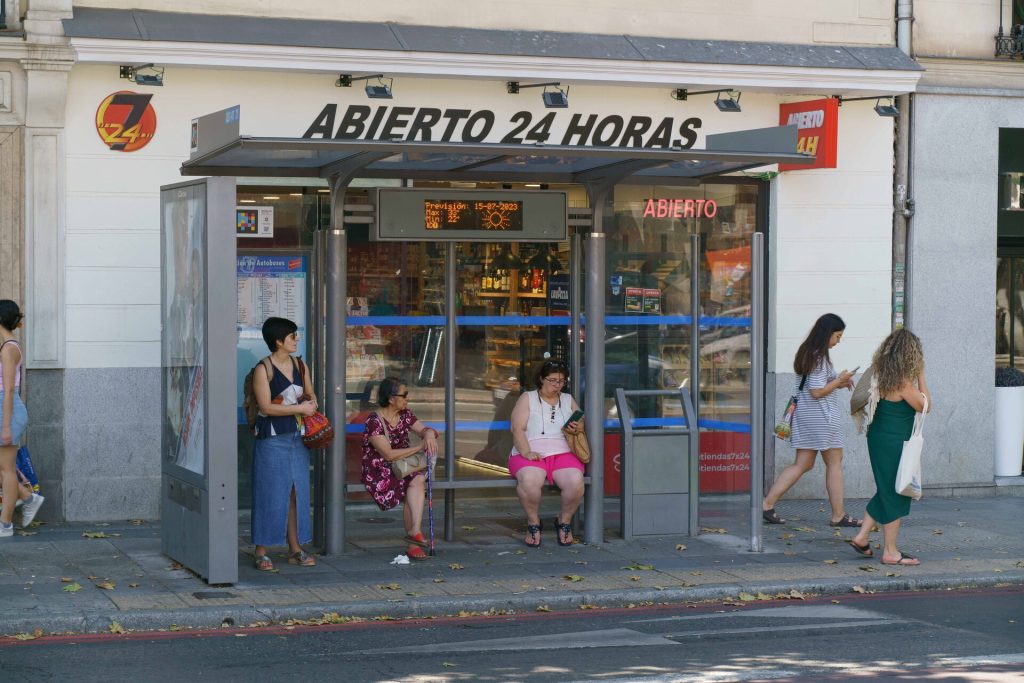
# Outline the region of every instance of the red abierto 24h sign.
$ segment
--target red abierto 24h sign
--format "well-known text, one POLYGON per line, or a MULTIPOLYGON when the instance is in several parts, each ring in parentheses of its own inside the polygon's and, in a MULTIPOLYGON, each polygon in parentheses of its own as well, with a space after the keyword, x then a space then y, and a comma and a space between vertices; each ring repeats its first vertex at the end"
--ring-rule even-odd
POLYGON ((794 124, 798 126, 798 139, 797 152, 816 155, 816 161, 810 165, 779 164, 779 171, 800 170, 822 168, 836 168, 837 161, 838 101, 833 98, 785 104, 780 104, 779 125, 789 125, 794 124))

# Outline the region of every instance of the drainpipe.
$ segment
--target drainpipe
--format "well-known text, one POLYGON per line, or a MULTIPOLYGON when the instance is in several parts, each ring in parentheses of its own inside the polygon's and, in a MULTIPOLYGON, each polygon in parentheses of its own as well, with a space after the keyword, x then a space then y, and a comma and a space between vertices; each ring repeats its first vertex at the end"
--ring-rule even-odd
MULTIPOLYGON (((899 115, 896 120, 896 131, 894 147, 894 202, 892 260, 892 325, 894 329, 902 327, 910 322, 909 291, 908 243, 911 221, 914 211, 914 201, 911 194, 910 150, 913 95, 905 94, 896 98, 899 115)), ((913 57, 912 44, 913 0, 897 0, 896 13, 896 31, 897 47, 909 56, 913 57)))

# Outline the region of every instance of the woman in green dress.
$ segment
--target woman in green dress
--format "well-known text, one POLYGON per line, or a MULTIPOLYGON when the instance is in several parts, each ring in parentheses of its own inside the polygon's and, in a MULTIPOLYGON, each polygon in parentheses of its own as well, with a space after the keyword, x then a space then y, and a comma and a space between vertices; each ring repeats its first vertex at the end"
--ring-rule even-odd
POLYGON ((883 537, 881 563, 893 565, 916 566, 920 560, 900 551, 896 545, 902 517, 909 514, 912 498, 896 493, 895 481, 904 442, 910 437, 916 412, 931 410, 931 398, 925 381, 923 352, 920 339, 906 328, 894 330, 882 343, 873 356, 873 370, 877 383, 877 393, 872 392, 867 411, 869 456, 877 490, 873 498, 869 501, 864 519, 859 531, 848 543, 861 555, 873 557, 869 534, 875 523, 881 525, 883 537))

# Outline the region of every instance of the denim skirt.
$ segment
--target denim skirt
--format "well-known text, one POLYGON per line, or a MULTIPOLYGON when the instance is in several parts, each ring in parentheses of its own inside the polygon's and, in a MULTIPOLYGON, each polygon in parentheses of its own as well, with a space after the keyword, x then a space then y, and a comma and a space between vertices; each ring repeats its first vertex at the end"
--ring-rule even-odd
MULTIPOLYGON (((11 428, 12 440, 10 445, 18 445, 28 424, 28 415, 27 410, 21 399, 19 394, 16 390, 13 396, 13 409, 11 419, 11 428)), ((2 411, 4 392, 0 390, 0 411, 2 411)), ((0 412, 0 417, 2 417, 2 412, 0 412)))
POLYGON ((311 525, 310 490, 310 450, 302 443, 301 436, 296 432, 255 440, 252 479, 253 485, 251 526, 253 545, 268 546, 286 546, 286 532, 290 495, 293 487, 295 491, 298 539, 300 544, 312 541, 311 525))

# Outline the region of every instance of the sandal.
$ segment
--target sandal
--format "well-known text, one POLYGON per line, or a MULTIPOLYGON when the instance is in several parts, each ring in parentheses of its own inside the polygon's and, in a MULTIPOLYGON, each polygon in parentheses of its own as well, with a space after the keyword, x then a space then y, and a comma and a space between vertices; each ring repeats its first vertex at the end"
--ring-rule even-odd
POLYGON ((541 547, 542 539, 540 535, 541 529, 541 524, 527 524, 527 531, 530 537, 530 540, 535 540, 535 543, 527 542, 524 538, 524 543, 527 547, 536 548, 541 547))
POLYGON ((866 557, 873 557, 873 550, 871 549, 870 542, 863 546, 859 545, 852 539, 847 539, 846 542, 848 544, 859 554, 866 557))
POLYGON ((558 538, 557 540, 559 545, 565 547, 572 546, 574 543, 574 539, 572 535, 572 531, 571 524, 565 523, 567 524, 560 523, 557 516, 554 521, 555 527, 558 533, 558 538), (563 536, 568 537, 569 538, 568 542, 563 542, 563 536))
POLYGON ((774 508, 766 510, 762 510, 762 514, 764 521, 770 524, 781 524, 786 523, 784 519, 780 517, 774 508))
POLYGON ((407 550, 406 554, 411 561, 422 561, 428 559, 428 556, 421 547, 414 545, 410 545, 407 550))
POLYGON ((289 555, 288 560, 289 564, 304 566, 316 566, 316 561, 314 557, 308 554, 303 549, 289 555))
POLYGON ((260 571, 274 571, 274 567, 271 559, 268 555, 264 554, 255 556, 255 568, 260 571))
POLYGON ((915 557, 900 552, 900 558, 896 561, 887 561, 883 558, 880 563, 887 565, 916 566, 920 564, 920 561, 915 557))
POLYGON ((414 535, 406 534, 402 539, 409 544, 416 545, 423 548, 427 548, 428 544, 423 535, 422 532, 418 532, 414 535))
POLYGON ((852 517, 848 514, 844 514, 839 520, 830 522, 830 527, 860 527, 864 521, 852 517))

